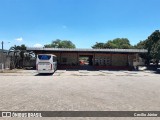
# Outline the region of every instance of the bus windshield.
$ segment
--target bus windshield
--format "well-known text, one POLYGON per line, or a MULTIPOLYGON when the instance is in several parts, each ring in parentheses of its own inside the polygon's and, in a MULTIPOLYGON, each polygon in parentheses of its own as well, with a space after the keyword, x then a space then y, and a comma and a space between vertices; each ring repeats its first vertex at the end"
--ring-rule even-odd
POLYGON ((51 57, 51 55, 38 55, 39 60, 49 60, 51 57))

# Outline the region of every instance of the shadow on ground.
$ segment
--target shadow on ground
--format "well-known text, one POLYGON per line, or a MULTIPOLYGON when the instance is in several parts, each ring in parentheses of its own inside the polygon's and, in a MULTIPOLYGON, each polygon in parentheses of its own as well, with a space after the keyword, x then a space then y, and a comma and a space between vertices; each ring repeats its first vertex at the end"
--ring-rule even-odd
POLYGON ((42 73, 41 74, 37 74, 34 76, 51 76, 55 73, 42 73))

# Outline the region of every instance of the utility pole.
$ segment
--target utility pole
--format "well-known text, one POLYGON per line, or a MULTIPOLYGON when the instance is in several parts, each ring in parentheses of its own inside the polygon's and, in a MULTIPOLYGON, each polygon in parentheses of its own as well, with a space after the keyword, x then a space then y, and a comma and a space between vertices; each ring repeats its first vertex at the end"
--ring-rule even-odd
POLYGON ((3 46, 4 42, 2 41, 1 45, 2 43, 2 71, 4 71, 4 57, 3 50, 3 46))

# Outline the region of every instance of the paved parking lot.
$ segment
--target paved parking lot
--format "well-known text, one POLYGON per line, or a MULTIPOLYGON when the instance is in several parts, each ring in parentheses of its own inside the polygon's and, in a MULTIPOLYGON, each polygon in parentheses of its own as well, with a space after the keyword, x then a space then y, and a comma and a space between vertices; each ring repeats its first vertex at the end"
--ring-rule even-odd
MULTIPOLYGON (((135 77, 144 76, 151 76, 155 77, 156 75, 156 73, 152 71, 122 71, 124 70, 117 71, 101 70, 94 71, 82 70, 57 70, 54 74, 46 75, 48 74, 44 75, 46 74, 41 75, 37 74, 38 73, 34 70, 13 70, 15 71, 3 72, 5 73, 0 73, 0 76, 131 76, 135 77)), ((158 74, 157 74, 158 76, 160 75, 158 74)))
MULTIPOLYGON (((72 71, 58 70, 52 75, 39 75, 33 70, 22 70, 15 73, 0 73, 0 97, 1 95, 0 104, 0 111, 14 111, 18 110, 23 111, 82 111, 156 111, 160 110, 160 74, 155 74, 154 72, 146 71, 104 71, 106 70, 98 71, 84 71, 86 70, 78 71, 72 71)), ((65 119, 64 117, 60 119, 65 119)))

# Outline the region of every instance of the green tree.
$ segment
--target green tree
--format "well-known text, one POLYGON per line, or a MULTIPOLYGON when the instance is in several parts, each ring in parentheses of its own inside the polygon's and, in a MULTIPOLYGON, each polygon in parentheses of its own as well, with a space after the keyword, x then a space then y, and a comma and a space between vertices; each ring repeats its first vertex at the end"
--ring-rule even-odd
POLYGON ((19 51, 20 51, 20 55, 23 60, 24 56, 24 52, 26 51, 26 47, 25 44, 23 44, 19 46, 13 45, 15 46, 10 47, 9 52, 12 51, 15 53, 19 51))
POLYGON ((15 45, 11 47, 10 47, 9 51, 22 50, 26 50, 26 46, 23 44, 20 46, 15 45))
POLYGON ((148 51, 149 52, 140 56, 145 59, 146 59, 148 65, 150 63, 150 59, 151 61, 152 59, 156 61, 157 62, 157 66, 160 59, 160 32, 159 30, 155 30, 146 40, 142 41, 141 41, 134 46, 135 48, 140 49, 147 49, 148 51))
POLYGON ((91 47, 95 49, 98 48, 96 49, 100 48, 98 49, 105 48, 105 44, 103 43, 96 42, 96 44, 91 47))
POLYGON ((157 44, 154 44, 151 50, 151 54, 153 58, 154 59, 158 62, 160 59, 160 40, 155 43, 157 44))
POLYGON ((155 31, 150 35, 146 41, 146 47, 148 50, 148 54, 150 58, 150 59, 154 59, 156 62, 158 66, 158 63, 160 59, 160 31, 158 30, 157 30, 155 31))
POLYGON ((24 54, 26 50, 26 47, 23 43, 21 46, 13 45, 15 46, 10 47, 8 54, 11 54, 9 53, 13 52, 13 56, 11 57, 13 57, 11 62, 12 64, 12 68, 18 67, 19 66, 19 62, 23 60, 24 58, 24 54))
POLYGON ((74 44, 69 40, 64 40, 56 39, 54 42, 53 40, 51 44, 44 45, 45 48, 76 48, 75 44, 74 44))
MULTIPOLYGON (((141 41, 135 45, 134 46, 133 48, 136 49, 147 49, 146 42, 146 40, 142 40, 144 41, 141 41)), ((146 60, 146 64, 149 64, 149 62, 151 58, 149 54, 147 53, 140 53, 139 56, 144 59, 146 60)))
POLYGON ((146 41, 144 40, 142 41, 141 41, 134 46, 135 49, 146 49, 146 41))
POLYGON ((118 48, 116 44, 115 44, 111 41, 107 41, 109 42, 105 43, 104 48, 106 48, 113 49, 118 48))
POLYGON ((105 43, 100 43, 96 42, 96 44, 91 47, 94 48, 105 48, 116 49, 114 48, 121 49, 128 49, 132 48, 132 45, 131 45, 129 40, 126 38, 115 38, 117 39, 110 40, 105 43))

